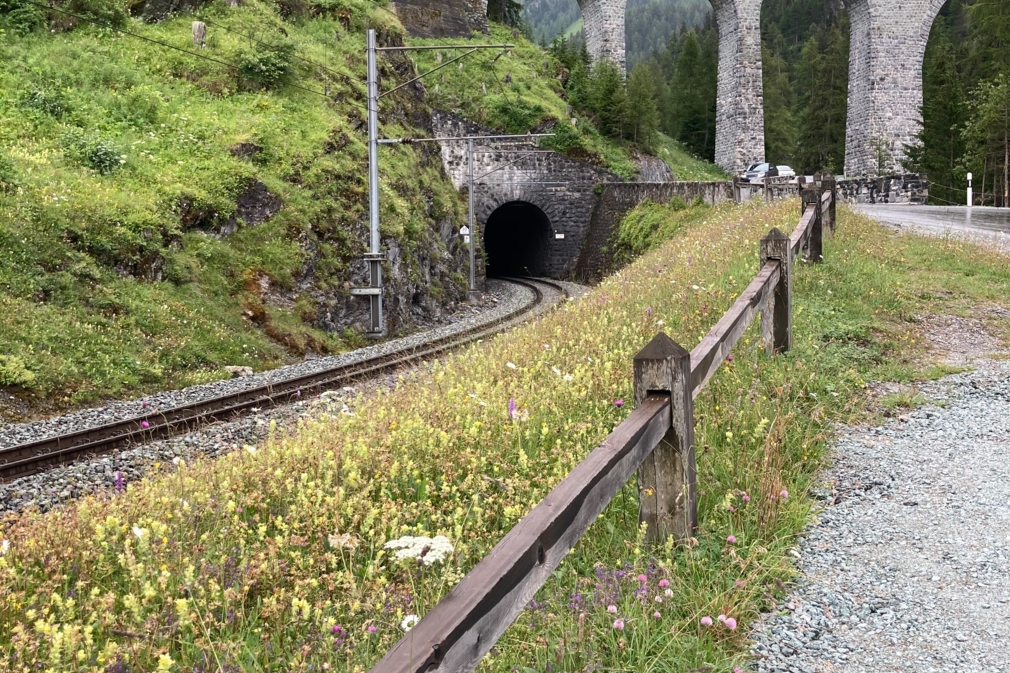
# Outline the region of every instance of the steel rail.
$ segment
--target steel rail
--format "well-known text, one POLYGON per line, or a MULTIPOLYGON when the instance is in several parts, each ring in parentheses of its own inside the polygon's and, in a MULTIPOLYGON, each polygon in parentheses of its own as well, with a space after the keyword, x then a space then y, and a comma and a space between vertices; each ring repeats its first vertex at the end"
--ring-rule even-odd
POLYGON ((244 390, 131 418, 0 449, 0 483, 34 474, 84 455, 92 455, 193 431, 208 422, 231 420, 254 408, 273 407, 298 400, 305 393, 335 388, 356 380, 377 375, 439 355, 490 336, 511 326, 543 301, 543 293, 535 283, 554 287, 565 296, 565 291, 560 285, 539 279, 502 278, 510 282, 527 287, 534 292, 533 301, 498 318, 466 330, 368 359, 257 386, 244 390))

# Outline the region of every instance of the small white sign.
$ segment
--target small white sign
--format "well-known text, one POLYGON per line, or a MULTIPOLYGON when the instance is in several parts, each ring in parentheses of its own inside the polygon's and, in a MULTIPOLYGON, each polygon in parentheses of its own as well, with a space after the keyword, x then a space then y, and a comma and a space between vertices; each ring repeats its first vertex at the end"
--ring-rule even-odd
POLYGON ((565 234, 563 233, 556 233, 555 236, 556 239, 563 239, 565 238, 565 234))

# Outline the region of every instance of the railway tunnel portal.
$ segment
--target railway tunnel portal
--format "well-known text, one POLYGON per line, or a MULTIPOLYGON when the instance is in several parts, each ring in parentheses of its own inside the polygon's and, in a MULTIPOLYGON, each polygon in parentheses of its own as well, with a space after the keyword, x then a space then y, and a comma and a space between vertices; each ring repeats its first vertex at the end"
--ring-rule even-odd
POLYGON ((520 201, 510 201, 496 208, 488 218, 484 226, 482 247, 486 257, 486 274, 491 277, 502 276, 526 276, 541 277, 549 274, 549 247, 553 229, 549 219, 542 209, 531 203, 520 201))

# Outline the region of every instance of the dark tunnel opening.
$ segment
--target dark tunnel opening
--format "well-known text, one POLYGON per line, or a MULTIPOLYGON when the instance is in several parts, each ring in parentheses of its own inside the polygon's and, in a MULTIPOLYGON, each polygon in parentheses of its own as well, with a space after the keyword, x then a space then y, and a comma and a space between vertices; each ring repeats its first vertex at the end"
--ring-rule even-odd
POLYGON ((548 247, 552 229, 549 219, 541 209, 531 203, 515 201, 501 205, 489 216, 484 233, 484 248, 487 258, 486 276, 546 276, 548 268, 548 247))

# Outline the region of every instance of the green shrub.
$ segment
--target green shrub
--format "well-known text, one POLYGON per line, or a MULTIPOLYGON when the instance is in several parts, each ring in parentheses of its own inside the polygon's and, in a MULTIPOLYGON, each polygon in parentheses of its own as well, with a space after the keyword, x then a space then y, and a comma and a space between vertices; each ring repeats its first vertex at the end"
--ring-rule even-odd
POLYGON ((34 89, 22 96, 20 102, 22 106, 40 112, 58 119, 63 118, 72 111, 72 107, 64 94, 58 90, 40 89, 34 89))
POLYGON ((15 186, 17 177, 14 165, 8 157, 0 154, 0 193, 8 191, 15 186))
POLYGON ((27 34, 42 29, 46 24, 46 17, 43 11, 37 6, 26 3, 21 0, 0 0, 0 25, 8 27, 17 34, 27 34))
POLYGON ((520 98, 514 99, 508 99, 503 97, 496 99, 491 103, 489 111, 489 121, 491 125, 503 129, 508 133, 515 134, 524 133, 530 131, 542 120, 545 111, 542 105, 530 103, 520 98))
POLYGON ((678 196, 673 196, 670 200, 668 204, 668 208, 673 212, 677 212, 685 210, 689 207, 686 201, 682 197, 678 196))
POLYGON ((555 134, 553 137, 545 138, 543 144, 544 146, 557 151, 562 152, 583 147, 582 136, 571 124, 564 122, 558 122, 551 131, 555 134))
POLYGON ((68 155, 83 165, 96 171, 103 175, 108 175, 119 169, 125 162, 125 157, 120 154, 117 148, 107 141, 93 134, 89 134, 78 128, 73 128, 64 135, 64 146, 68 155))
POLYGON ((4 355, 0 355, 0 386, 10 386, 29 387, 35 380, 35 374, 27 369, 23 361, 13 356, 4 355))
POLYGON ((286 43, 281 45, 267 49, 250 49, 240 54, 237 62, 239 75, 247 82, 254 84, 258 87, 270 89, 279 87, 288 81, 293 74, 290 63, 294 54, 294 44, 286 43))

